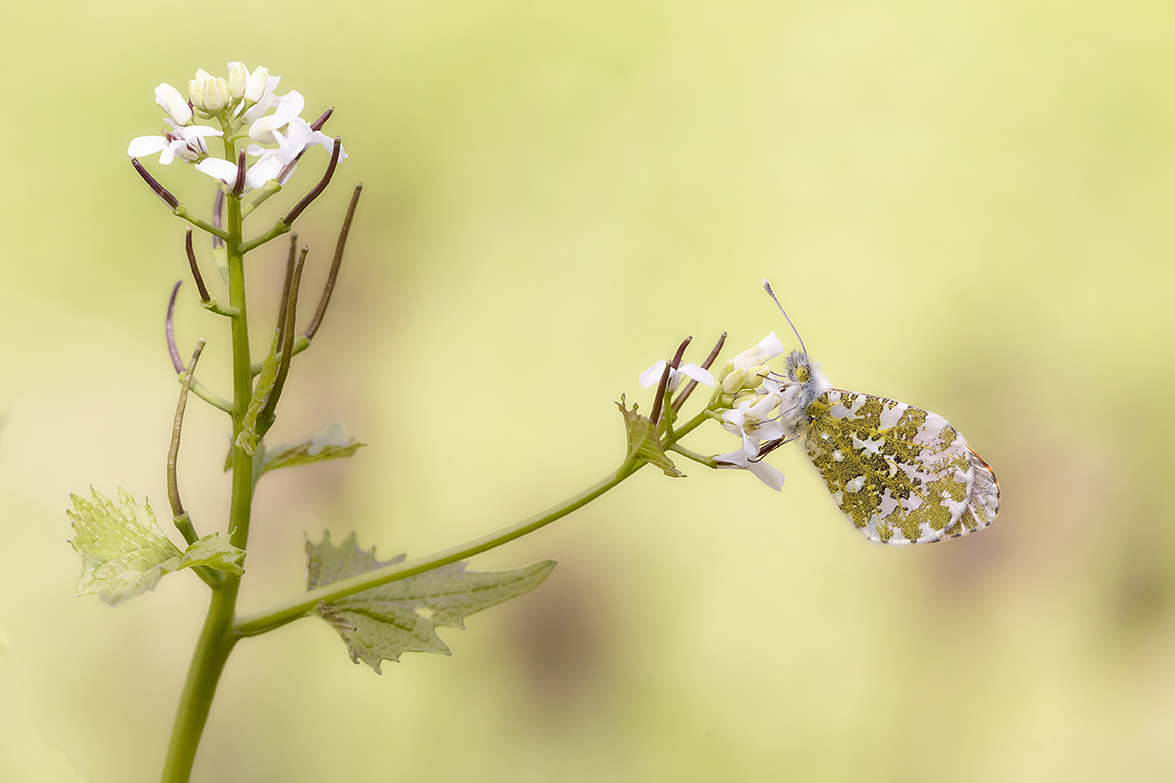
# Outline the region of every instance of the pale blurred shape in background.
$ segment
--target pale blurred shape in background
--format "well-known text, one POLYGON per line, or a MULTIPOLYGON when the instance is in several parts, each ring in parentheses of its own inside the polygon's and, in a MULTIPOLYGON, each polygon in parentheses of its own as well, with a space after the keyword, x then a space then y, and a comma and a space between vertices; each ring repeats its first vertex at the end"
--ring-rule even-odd
MULTIPOLYGON (((164 460, 177 387, 161 336, 166 295, 185 270, 182 227, 135 176, 123 153, 131 137, 159 131, 153 88, 235 60, 264 65, 307 98, 307 117, 336 105, 329 127, 350 152, 329 193, 301 218, 300 237, 312 247, 305 290, 320 286, 352 183, 366 184, 336 299, 312 350, 296 361, 273 439, 309 437, 335 417, 370 446, 349 463, 312 466, 262 481, 241 608, 250 612, 303 588, 302 534, 357 532, 382 555, 427 553, 516 520, 580 490, 613 468, 623 452, 618 396, 648 404, 636 375, 692 333, 696 362, 723 329, 733 353, 786 326, 757 284, 767 276, 834 385, 903 400, 949 417, 1000 476, 1003 513, 987 532, 923 549, 872 546, 849 528, 800 454, 786 448, 771 460, 789 475, 781 495, 744 474, 685 465, 684 481, 646 470, 580 514, 473 562, 479 570, 556 557, 561 563, 541 589, 442 632, 453 657, 410 655, 380 676, 351 663, 332 630, 308 619, 240 645, 229 663, 197 763, 196 780, 823 781, 1161 781, 1175 777, 1175 568, 1170 441, 1175 227, 1175 7, 1149 3, 970 2, 670 2, 241 3, 237 12, 151 3, 86 5, 49 1, 0 10, 4 108, 0 336, 0 622, 8 647, 0 674, 0 780, 153 780, 207 596, 186 573, 117 608, 72 596, 79 566, 64 513, 69 492, 127 490, 165 510, 164 460)), ((193 402, 180 467, 186 503, 202 531, 224 524, 224 416, 193 402)), ((176 318, 183 351, 205 336, 204 382, 228 388, 227 325, 198 307, 188 282, 176 318)), ((278 244, 249 258, 257 342, 273 319, 286 249, 278 244)), ((181 165, 151 169, 194 208, 207 204, 207 180, 181 165)), ((325 158, 309 154, 290 191, 310 186, 325 158)), ((729 437, 713 431, 687 445, 702 451, 730 451, 729 437)))

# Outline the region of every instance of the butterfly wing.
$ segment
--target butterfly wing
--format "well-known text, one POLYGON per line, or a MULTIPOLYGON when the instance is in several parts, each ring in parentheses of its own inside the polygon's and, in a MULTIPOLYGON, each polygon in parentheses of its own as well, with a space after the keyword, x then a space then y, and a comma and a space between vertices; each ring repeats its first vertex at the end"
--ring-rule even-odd
POLYGON ((807 454, 823 477, 836 502, 849 520, 871 540, 892 544, 927 543, 964 535, 989 525, 999 512, 999 487, 993 471, 967 444, 965 439, 941 416, 893 400, 834 388, 821 394, 807 409, 809 424, 804 437, 807 454))

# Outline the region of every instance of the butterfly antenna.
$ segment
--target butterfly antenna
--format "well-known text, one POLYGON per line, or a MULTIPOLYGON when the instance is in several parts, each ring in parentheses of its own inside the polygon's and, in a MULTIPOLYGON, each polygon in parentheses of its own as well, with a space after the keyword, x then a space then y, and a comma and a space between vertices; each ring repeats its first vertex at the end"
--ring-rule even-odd
POLYGON ((768 281, 765 278, 762 282, 763 287, 782 313, 795 334, 800 343, 802 349, 805 355, 808 355, 805 347, 803 341, 794 325, 774 293, 768 281))

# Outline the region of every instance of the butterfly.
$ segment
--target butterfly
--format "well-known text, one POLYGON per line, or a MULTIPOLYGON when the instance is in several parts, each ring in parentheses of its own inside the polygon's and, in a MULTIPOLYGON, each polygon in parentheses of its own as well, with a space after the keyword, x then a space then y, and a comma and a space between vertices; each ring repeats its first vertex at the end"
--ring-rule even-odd
MULTIPOLYGON (((871 540, 891 544, 927 543, 962 536, 990 525, 999 510, 999 485, 994 472, 942 416, 891 399, 833 388, 820 370, 809 359, 802 340, 784 311, 802 349, 789 354, 784 375, 771 377, 785 400, 779 405, 785 435, 761 445, 759 459, 785 443, 801 441, 806 454, 822 476, 835 502, 852 524, 871 540)), ((766 280, 763 288, 779 304, 766 280)))

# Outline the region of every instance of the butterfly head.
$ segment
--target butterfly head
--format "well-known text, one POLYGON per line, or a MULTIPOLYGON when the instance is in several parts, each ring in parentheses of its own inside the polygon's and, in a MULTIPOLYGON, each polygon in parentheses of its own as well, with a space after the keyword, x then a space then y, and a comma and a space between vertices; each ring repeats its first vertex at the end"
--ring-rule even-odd
POLYGON ((789 355, 786 361, 785 374, 790 382, 800 384, 805 384, 810 380, 813 374, 812 369, 807 354, 801 351, 793 351, 789 355))

